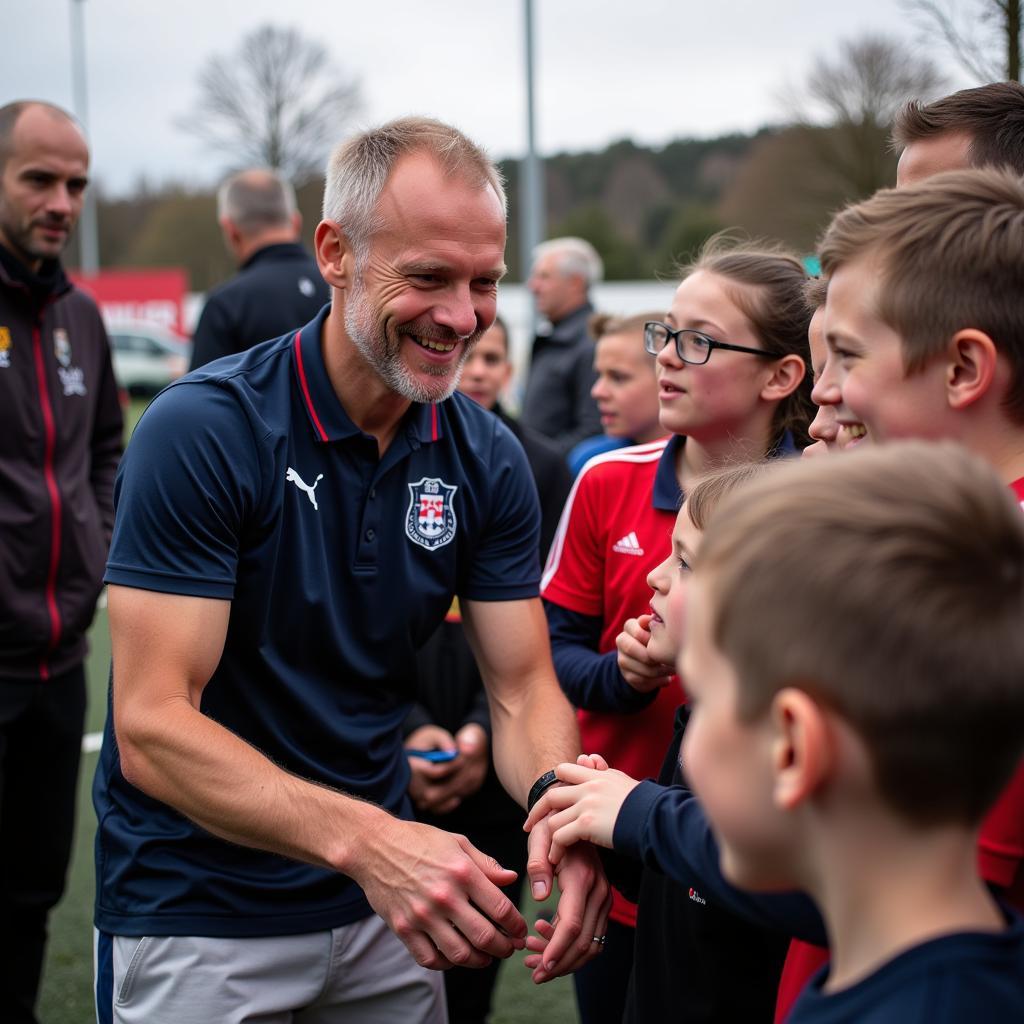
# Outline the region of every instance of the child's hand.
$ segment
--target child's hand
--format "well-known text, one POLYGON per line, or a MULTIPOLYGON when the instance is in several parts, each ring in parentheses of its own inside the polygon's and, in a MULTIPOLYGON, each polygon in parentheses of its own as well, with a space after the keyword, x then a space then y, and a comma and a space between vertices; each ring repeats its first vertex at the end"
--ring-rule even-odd
MULTIPOLYGON (((552 864, 559 863, 566 847, 580 841, 588 841, 611 849, 614 826, 623 802, 638 782, 622 772, 608 768, 602 757, 603 769, 567 763, 558 764, 555 769, 558 778, 568 785, 549 788, 531 810, 523 829, 529 832, 538 821, 550 815, 547 823, 552 832, 551 847, 549 857, 552 864)), ((586 758, 598 759, 599 755, 582 755, 586 758)))
POLYGON ((628 619, 616 640, 618 667, 627 683, 639 692, 646 693, 669 684, 675 668, 654 660, 648 653, 647 646, 651 636, 648 628, 652 617, 649 613, 635 618, 628 619))

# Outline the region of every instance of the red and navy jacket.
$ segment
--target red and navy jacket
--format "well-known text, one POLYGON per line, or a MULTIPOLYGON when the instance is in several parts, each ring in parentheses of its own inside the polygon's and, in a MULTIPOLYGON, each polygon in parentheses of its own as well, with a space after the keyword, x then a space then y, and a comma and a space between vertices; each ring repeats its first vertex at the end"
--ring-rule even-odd
POLYGON ((45 261, 37 276, 0 246, 0 679, 46 679, 76 667, 86 655, 85 634, 93 618, 113 523, 113 482, 122 447, 123 424, 106 332, 94 301, 70 284, 57 261, 45 261))

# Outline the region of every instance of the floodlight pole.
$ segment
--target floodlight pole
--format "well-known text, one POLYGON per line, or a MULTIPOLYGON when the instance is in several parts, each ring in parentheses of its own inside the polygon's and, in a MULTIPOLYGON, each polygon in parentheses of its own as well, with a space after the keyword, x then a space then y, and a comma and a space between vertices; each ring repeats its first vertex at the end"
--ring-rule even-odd
POLYGON ((523 0, 525 39, 526 108, 527 116, 527 151, 521 167, 520 210, 520 264, 522 279, 525 284, 531 269, 533 248, 543 240, 545 215, 544 210, 544 188, 542 162, 536 150, 535 127, 534 57, 533 32, 533 0, 523 0))
MULTIPOLYGON (((72 93, 74 109, 83 130, 88 133, 87 81, 85 51, 84 0, 71 0, 72 93)), ((89 186, 85 192, 79 228, 80 269, 84 275, 96 275, 99 269, 99 255, 96 192, 94 184, 89 186)))

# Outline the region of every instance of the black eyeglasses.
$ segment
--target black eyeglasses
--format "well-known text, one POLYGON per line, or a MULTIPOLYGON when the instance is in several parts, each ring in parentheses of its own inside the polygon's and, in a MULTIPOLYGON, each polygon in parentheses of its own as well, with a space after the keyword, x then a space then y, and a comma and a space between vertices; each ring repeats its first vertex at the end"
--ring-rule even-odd
POLYGON ((780 358, 780 353, 717 341, 704 333, 690 329, 675 330, 660 322, 646 322, 644 326, 644 347, 647 352, 656 355, 661 352, 670 340, 674 340, 676 353, 680 360, 690 364, 701 365, 708 362, 713 350, 722 349, 747 353, 769 358, 780 358))

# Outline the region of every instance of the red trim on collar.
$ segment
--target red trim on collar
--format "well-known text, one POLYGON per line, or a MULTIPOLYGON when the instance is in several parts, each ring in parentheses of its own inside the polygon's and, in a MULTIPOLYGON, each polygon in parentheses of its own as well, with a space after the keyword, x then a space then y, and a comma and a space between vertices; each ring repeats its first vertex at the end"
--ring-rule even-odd
POLYGON ((301 347, 301 330, 295 335, 295 346, 296 362, 301 390, 309 412, 322 441, 328 441, 328 437, 317 414, 311 398, 303 363, 301 347))
POLYGON ((437 404, 431 404, 431 430, 432 434, 431 441, 438 441, 438 423, 437 404))

